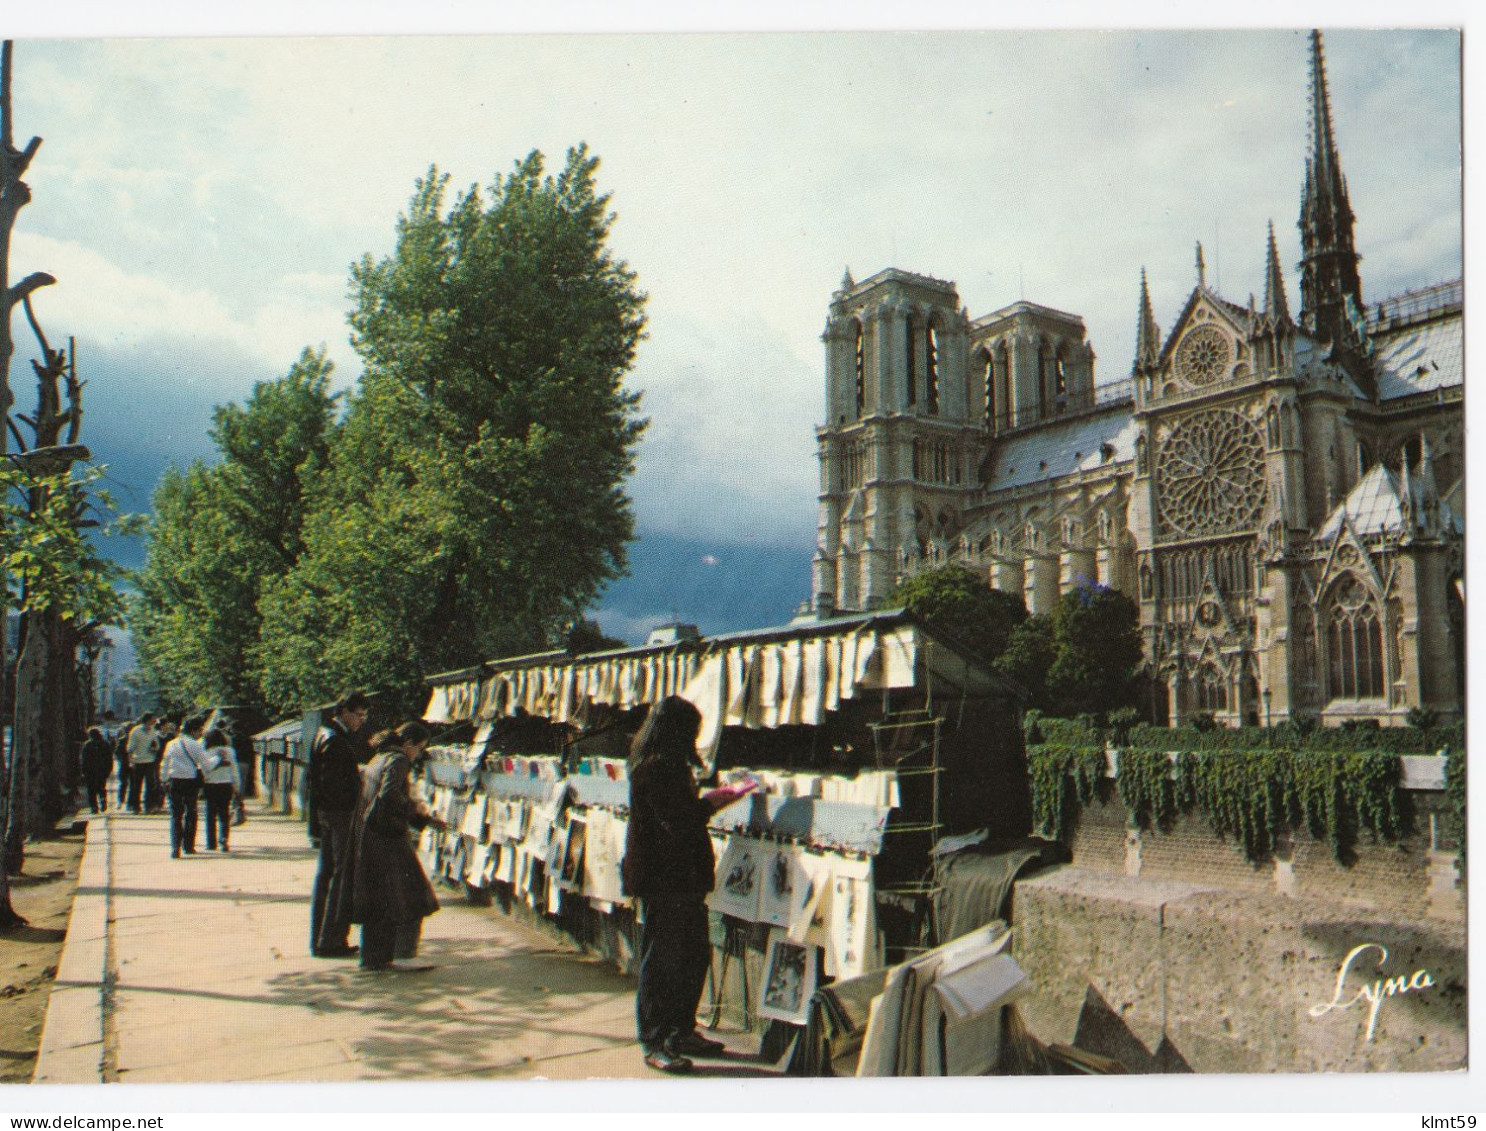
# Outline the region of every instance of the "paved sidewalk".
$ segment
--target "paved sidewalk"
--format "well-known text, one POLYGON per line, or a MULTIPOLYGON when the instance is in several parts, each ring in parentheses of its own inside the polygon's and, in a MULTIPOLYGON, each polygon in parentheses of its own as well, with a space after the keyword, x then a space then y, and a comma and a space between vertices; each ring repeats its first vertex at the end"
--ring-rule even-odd
MULTIPOLYGON (((467 905, 456 892, 440 888, 443 909, 426 922, 421 958, 438 966, 428 973, 365 974, 352 961, 312 959, 307 950, 309 899, 315 862, 301 823, 288 817, 259 813, 233 832, 232 851, 169 859, 167 818, 125 814, 92 820, 69 932, 48 1012, 35 1080, 47 1083, 285 1081, 460 1078, 657 1078, 643 1065, 633 1033, 633 983, 612 969, 492 910, 467 905)), ((758 1034, 722 1032, 734 1056, 698 1064, 699 1076, 732 1077, 773 1074, 754 1058, 758 1034)))

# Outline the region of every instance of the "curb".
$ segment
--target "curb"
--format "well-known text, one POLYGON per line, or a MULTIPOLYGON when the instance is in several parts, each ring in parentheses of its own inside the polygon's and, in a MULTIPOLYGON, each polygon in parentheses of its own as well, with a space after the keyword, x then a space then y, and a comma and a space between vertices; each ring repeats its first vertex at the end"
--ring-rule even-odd
POLYGON ((84 851, 79 868, 78 884, 57 974, 48 1002, 33 1083, 72 1084, 101 1084, 105 1082, 106 998, 109 993, 108 917, 109 911, 109 860, 111 853, 111 817, 89 820, 84 851))

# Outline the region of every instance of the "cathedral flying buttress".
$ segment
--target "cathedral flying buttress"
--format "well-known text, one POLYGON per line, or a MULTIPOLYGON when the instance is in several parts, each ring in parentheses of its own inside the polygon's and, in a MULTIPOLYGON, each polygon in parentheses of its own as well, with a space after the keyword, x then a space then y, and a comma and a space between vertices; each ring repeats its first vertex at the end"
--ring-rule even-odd
POLYGON ((832 300, 826 327, 826 422, 817 432, 822 479, 813 597, 818 613, 879 607, 902 577, 952 560, 975 570, 994 588, 1021 595, 1031 613, 1048 613, 1070 589, 1094 583, 1123 591, 1140 604, 1153 716, 1177 723, 1204 713, 1228 725, 1306 718, 1333 723, 1362 718, 1402 726, 1416 708, 1447 716, 1463 711, 1463 299, 1458 280, 1364 305, 1351 214, 1332 127, 1321 36, 1310 39, 1311 146, 1303 172, 1300 310, 1293 318, 1272 225, 1268 232, 1261 302, 1233 303, 1209 287, 1199 245, 1194 286, 1167 335, 1161 331, 1143 270, 1139 285, 1135 354, 1128 379, 1095 384, 1093 350, 1079 316, 1025 300, 972 320, 948 281, 890 268, 858 283, 848 273, 832 300))

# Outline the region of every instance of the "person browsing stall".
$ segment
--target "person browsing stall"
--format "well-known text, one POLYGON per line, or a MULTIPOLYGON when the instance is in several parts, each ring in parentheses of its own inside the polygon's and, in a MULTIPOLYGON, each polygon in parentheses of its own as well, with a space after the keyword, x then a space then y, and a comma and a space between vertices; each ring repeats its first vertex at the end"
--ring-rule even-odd
POLYGON ((394 959, 408 960, 416 957, 423 919, 437 911, 440 904, 415 852, 409 833, 430 826, 445 828, 445 824, 412 798, 409 787, 410 777, 425 758, 430 732, 421 722, 409 722, 372 742, 376 754, 362 771, 362 787, 354 817, 350 855, 351 881, 347 887, 352 903, 349 921, 361 924, 361 967, 370 971, 421 971, 431 966, 394 966, 394 959))
POLYGON ((745 795, 757 782, 700 793, 691 769, 698 762, 695 744, 702 721, 697 708, 682 697, 670 696, 653 707, 631 745, 629 777, 630 812, 622 870, 623 893, 638 898, 643 921, 636 1009, 638 1034, 647 1066, 672 1074, 692 1071, 692 1056, 719 1055, 725 1046, 696 1032, 696 1015, 711 958, 706 900, 714 885, 714 856, 707 825, 712 813, 745 795))
POLYGON ((354 812, 361 789, 360 766, 369 759, 369 750, 357 736, 365 723, 371 704, 369 697, 357 691, 339 702, 329 721, 318 732, 311 749, 309 769, 309 799, 314 825, 319 837, 319 858, 312 899, 311 954, 325 959, 356 956, 358 949, 349 944, 351 897, 342 888, 351 882, 348 860, 354 812))

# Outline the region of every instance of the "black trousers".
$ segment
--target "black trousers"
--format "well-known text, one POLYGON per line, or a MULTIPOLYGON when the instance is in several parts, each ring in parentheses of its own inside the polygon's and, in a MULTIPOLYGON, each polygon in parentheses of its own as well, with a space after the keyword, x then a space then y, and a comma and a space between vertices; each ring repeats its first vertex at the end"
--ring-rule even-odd
POLYGON ((124 807, 127 803, 132 777, 129 763, 126 757, 116 760, 118 783, 118 807, 124 807))
POLYGON ((131 765, 128 804, 131 811, 152 810, 160 805, 161 782, 158 776, 158 762, 131 765))
POLYGON ((228 831, 231 825, 234 788, 231 783, 206 783, 203 788, 206 804, 206 845, 209 850, 216 848, 219 842, 224 849, 228 846, 228 831))
POLYGON ((659 1050, 668 1040, 693 1033, 696 1026, 696 1015, 711 960, 707 909, 704 895, 657 895, 641 899, 643 921, 637 1000, 638 1037, 646 1052, 659 1050))
POLYGON ((198 801, 202 782, 194 778, 188 779, 170 779, 169 784, 169 795, 171 822, 171 851, 183 851, 194 854, 198 819, 198 801))
POLYGON ((378 967, 388 965, 394 958, 405 960, 416 957, 418 946, 421 937, 422 919, 409 922, 380 921, 364 923, 361 927, 360 962, 363 967, 378 967))
POLYGON ((86 782, 90 806, 93 813, 100 813, 106 811, 108 807, 107 787, 109 779, 105 778, 89 777, 86 782))
POLYGON ((334 950, 347 946, 349 937, 350 891, 344 890, 352 880, 346 865, 350 843, 353 811, 319 811, 319 857, 312 900, 311 951, 334 950))

